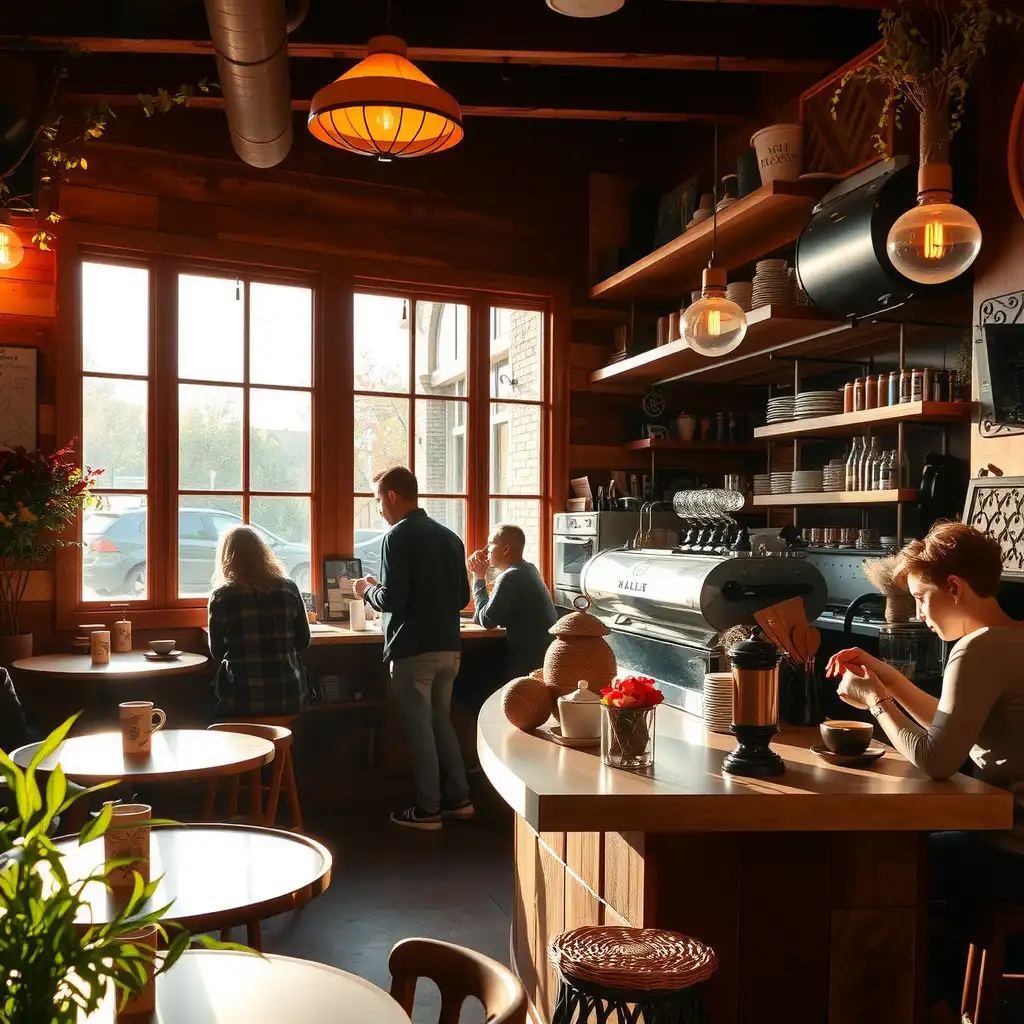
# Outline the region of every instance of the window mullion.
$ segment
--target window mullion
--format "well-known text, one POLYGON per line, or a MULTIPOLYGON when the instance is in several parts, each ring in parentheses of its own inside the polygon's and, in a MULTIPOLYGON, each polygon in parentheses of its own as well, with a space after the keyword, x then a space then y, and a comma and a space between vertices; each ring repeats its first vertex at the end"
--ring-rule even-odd
POLYGON ((151 405, 149 451, 147 529, 147 594, 151 607, 169 608, 176 606, 177 510, 176 492, 178 475, 177 300, 177 286, 174 266, 168 260, 153 263, 151 276, 154 288, 150 354, 150 397, 151 405))

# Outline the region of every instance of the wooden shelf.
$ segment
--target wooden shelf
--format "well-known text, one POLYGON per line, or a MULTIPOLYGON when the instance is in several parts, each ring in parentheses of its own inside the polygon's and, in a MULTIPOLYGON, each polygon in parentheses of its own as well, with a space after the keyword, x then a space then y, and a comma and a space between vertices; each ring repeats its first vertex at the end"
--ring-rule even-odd
POLYGON ((903 422, 938 423, 958 423, 971 421, 975 408, 974 404, 969 402, 922 402, 918 401, 860 411, 785 422, 755 428, 754 437, 760 439, 778 439, 814 436, 851 436, 867 429, 903 422))
POLYGON ((831 506, 844 505, 853 507, 880 504, 888 504, 917 501, 918 491, 912 488, 880 491, 828 492, 788 494, 758 495, 752 498, 755 507, 764 507, 821 506, 831 506))
POLYGON ((767 450, 763 444, 755 441, 745 442, 724 442, 695 440, 690 441, 650 438, 625 443, 622 447, 628 451, 652 451, 698 454, 704 452, 731 453, 744 453, 755 452, 764 454, 767 450))
POLYGON ((614 381, 635 381, 654 383, 705 372, 746 360, 769 349, 789 344, 827 332, 846 331, 846 325, 823 317, 818 313, 807 308, 769 305, 758 308, 747 314, 748 328, 741 346, 733 356, 722 359, 709 358, 695 352, 680 340, 646 351, 594 371, 590 377, 591 382, 614 381))
MULTIPOLYGON (((748 263, 796 240, 816 204, 834 183, 817 181, 774 181, 758 189, 719 214, 717 228, 716 265, 728 270, 748 263)), ((682 295, 699 286, 701 274, 711 255, 713 224, 709 218, 618 273, 594 285, 590 291, 590 297, 611 300, 656 299, 676 301, 682 295)))

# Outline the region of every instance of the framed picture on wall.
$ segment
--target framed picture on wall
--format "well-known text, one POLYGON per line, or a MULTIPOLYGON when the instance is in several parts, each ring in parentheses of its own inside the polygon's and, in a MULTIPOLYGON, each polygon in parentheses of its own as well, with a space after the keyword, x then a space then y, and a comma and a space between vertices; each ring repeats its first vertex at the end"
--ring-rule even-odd
POLYGON ((17 447, 32 449, 37 448, 37 414, 38 352, 36 348, 3 346, 0 349, 0 449, 11 449, 17 447))
POLYGON ((347 602, 355 598, 353 586, 354 581, 362 576, 361 559, 324 558, 323 565, 324 622, 344 621, 348 619, 348 607, 347 602))

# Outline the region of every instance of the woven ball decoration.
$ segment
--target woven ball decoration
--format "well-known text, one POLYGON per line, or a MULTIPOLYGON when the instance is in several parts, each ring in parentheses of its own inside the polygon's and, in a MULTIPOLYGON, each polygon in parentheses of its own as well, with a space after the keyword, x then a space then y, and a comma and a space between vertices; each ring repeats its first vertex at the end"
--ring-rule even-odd
POLYGON ((605 639, 600 636, 571 636, 558 638, 550 644, 545 655, 544 670, 545 684, 558 691, 557 695, 563 695, 577 688, 579 680, 586 679, 590 682, 590 688, 597 692, 608 686, 616 674, 617 666, 615 655, 605 639))
POLYGON ((549 959, 564 977, 608 988, 630 991, 680 990, 706 981, 717 968, 717 957, 711 947, 691 937, 662 929, 602 926, 585 926, 562 933, 551 942, 548 949, 549 959))
POLYGON ((502 705, 505 716, 512 725, 521 730, 532 730, 544 724, 554 711, 553 698, 544 683, 531 677, 520 677, 509 682, 504 688, 502 698, 502 705))

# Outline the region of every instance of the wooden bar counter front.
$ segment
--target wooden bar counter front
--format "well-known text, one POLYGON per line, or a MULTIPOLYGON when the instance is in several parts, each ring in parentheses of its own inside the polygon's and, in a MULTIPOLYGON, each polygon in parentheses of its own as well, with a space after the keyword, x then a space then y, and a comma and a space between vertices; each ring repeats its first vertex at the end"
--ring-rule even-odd
POLYGON ((512 727, 503 716, 499 694, 489 699, 480 716, 477 753, 489 780, 515 812, 516 895, 512 929, 513 965, 528 991, 538 1019, 549 1023, 557 986, 545 954, 548 941, 563 930, 587 924, 658 926, 693 935, 715 948, 720 965, 708 988, 709 1019, 717 1024, 921 1024, 924 1019, 923 975, 926 952, 927 835, 928 831, 1009 829, 1012 821, 1012 795, 961 775, 942 783, 933 782, 891 750, 867 768, 836 767, 820 762, 808 748, 820 739, 815 728, 784 729, 772 744, 786 762, 786 774, 768 781, 731 776, 720 769, 734 738, 707 732, 701 720, 663 705, 658 712, 655 766, 649 776, 603 767, 598 751, 569 749, 512 727))

